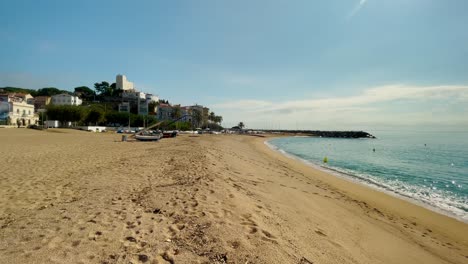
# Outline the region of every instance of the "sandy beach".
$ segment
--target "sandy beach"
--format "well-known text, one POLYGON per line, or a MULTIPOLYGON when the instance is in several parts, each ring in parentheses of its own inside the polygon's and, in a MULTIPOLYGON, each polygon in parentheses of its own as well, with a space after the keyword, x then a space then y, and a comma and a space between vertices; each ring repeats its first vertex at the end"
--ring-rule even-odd
POLYGON ((271 150, 263 143, 267 138, 238 135, 185 135, 156 142, 120 142, 121 135, 109 133, 94 133, 71 130, 42 130, 12 129, 0 129, 0 171, 0 263, 295 263, 468 263, 468 225, 459 221, 363 186, 349 182, 315 169, 271 150))

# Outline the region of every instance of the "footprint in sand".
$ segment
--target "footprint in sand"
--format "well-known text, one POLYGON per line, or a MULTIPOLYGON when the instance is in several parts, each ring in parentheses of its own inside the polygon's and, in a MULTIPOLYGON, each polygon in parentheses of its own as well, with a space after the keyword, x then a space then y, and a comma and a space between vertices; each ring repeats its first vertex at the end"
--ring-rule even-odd
POLYGON ((277 243, 276 238, 276 237, 267 231, 266 230, 262 230, 262 232, 260 232, 264 235, 261 238, 262 240, 274 243, 277 243))
POLYGON ((327 236, 323 231, 319 230, 315 230, 315 233, 321 236, 327 236))
POLYGON ((252 227, 249 227, 249 231, 248 232, 249 234, 253 234, 257 233, 258 229, 254 226, 250 226, 252 227))

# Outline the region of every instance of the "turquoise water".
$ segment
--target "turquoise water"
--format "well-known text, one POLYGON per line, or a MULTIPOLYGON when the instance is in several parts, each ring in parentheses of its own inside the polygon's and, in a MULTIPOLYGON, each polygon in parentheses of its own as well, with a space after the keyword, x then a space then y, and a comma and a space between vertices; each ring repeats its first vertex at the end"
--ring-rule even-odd
POLYGON ((391 193, 408 198, 413 201, 462 220, 468 223, 468 132, 390 132, 386 131, 372 133, 378 139, 341 139, 335 138, 301 137, 278 138, 270 140, 268 143, 271 147, 311 163, 334 171, 343 176, 391 193), (328 164, 323 163, 324 156, 328 158, 328 164))

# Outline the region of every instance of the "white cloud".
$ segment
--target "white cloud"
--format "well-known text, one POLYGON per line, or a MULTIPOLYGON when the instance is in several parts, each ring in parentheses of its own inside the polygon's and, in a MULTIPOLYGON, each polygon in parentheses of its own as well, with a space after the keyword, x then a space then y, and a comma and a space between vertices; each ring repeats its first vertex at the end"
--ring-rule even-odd
POLYGON ((395 100, 428 99, 455 97, 459 99, 468 99, 468 86, 433 86, 425 87, 398 85, 388 85, 365 90, 362 94, 354 96, 319 99, 297 100, 281 102, 272 102, 261 100, 241 100, 228 102, 217 104, 213 107, 219 108, 232 109, 261 110, 283 110, 292 108, 298 110, 302 110, 326 108, 341 108, 361 106, 370 104, 395 100))
POLYGON ((362 9, 365 4, 366 4, 367 0, 360 0, 355 6, 349 14, 348 13, 348 18, 352 18, 354 16, 362 9))
POLYGON ((447 111, 452 111, 451 105, 457 104, 468 112, 468 86, 426 86, 388 85, 368 89, 357 95, 344 97, 333 97, 322 99, 311 99, 284 101, 244 100, 230 101, 213 105, 213 108, 218 110, 224 116, 226 121, 244 120, 261 128, 263 120, 268 120, 272 122, 282 122, 284 127, 293 128, 296 121, 313 125, 325 125, 336 124, 341 125, 364 124, 392 124, 443 123, 460 123, 464 117, 464 113, 453 113, 448 116, 447 111), (431 109, 423 109, 416 107, 416 103, 426 103, 434 107, 443 110, 435 112, 431 109), (392 102, 398 103, 401 109, 392 109, 392 102), (444 112, 443 107, 449 109, 444 112))

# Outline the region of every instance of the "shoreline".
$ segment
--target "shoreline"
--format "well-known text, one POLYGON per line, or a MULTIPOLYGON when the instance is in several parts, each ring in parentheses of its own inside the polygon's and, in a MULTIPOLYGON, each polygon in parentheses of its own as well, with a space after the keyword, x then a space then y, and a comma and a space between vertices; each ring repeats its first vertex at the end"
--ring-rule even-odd
POLYGON ((264 144, 273 151, 281 154, 293 160, 295 160, 307 165, 314 169, 322 171, 332 176, 345 180, 354 184, 358 184, 362 186, 376 190, 385 194, 404 201, 409 202, 413 204, 429 210, 435 213, 445 216, 449 217, 465 224, 468 224, 468 218, 466 219, 450 211, 437 207, 422 200, 418 200, 403 193, 398 192, 383 185, 379 183, 375 183, 370 180, 363 179, 357 176, 340 171, 332 168, 321 166, 317 164, 307 160, 299 157, 291 153, 285 151, 268 142, 279 137, 272 137, 264 141, 264 144))
MULTIPOLYGON (((449 222, 468 231, 468 224, 456 218, 433 210, 403 198, 384 192, 381 190, 359 182, 351 180, 346 177, 340 177, 329 172, 326 168, 322 168, 308 161, 303 162, 303 161, 292 154, 285 152, 286 154, 271 148, 265 143, 275 138, 279 138, 275 135, 270 135, 267 139, 256 143, 260 148, 264 148, 266 154, 271 153, 271 155, 281 160, 287 159, 292 163, 298 163, 310 170, 310 173, 331 185, 345 191, 350 195, 359 197, 361 199, 371 203, 373 199, 378 203, 378 207, 391 209, 399 214, 403 213, 405 215, 415 218, 414 215, 419 215, 418 218, 424 222, 432 225, 436 223, 449 222)), ((450 224, 444 224, 447 231, 450 224)), ((458 236, 456 231, 452 229, 452 234, 456 234, 458 236)))

